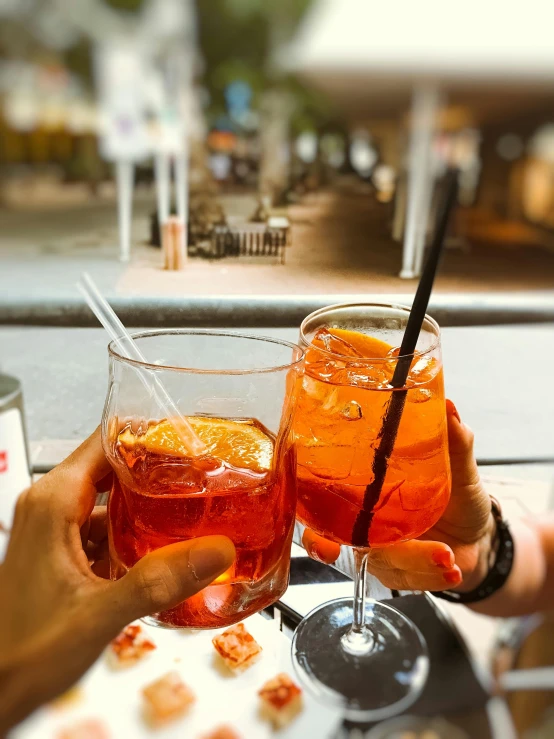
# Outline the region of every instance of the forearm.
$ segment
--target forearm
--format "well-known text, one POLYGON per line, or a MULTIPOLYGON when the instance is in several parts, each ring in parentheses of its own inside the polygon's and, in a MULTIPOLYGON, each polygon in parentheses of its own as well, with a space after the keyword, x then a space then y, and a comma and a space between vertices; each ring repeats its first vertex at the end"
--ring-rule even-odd
POLYGON ((39 705, 31 698, 34 692, 33 686, 29 684, 29 672, 24 666, 19 664, 1 662, 0 667, 0 738, 5 737, 8 731, 39 705))
POLYGON ((12 651, 4 644, 0 649, 0 739, 4 737, 7 731, 25 718, 44 703, 58 695, 65 686, 60 684, 59 678, 52 666, 66 663, 65 656, 44 645, 34 642, 17 651, 12 651))
MULTIPOLYGON (((549 586, 549 571, 548 554, 545 550, 542 533, 539 525, 529 521, 519 521, 510 526, 514 542, 514 560, 512 570, 508 579, 503 587, 487 599, 468 606, 473 610, 479 613, 492 616, 503 617, 519 616, 554 607, 554 589, 549 586)), ((486 572, 486 568, 482 574, 482 580, 486 572)))

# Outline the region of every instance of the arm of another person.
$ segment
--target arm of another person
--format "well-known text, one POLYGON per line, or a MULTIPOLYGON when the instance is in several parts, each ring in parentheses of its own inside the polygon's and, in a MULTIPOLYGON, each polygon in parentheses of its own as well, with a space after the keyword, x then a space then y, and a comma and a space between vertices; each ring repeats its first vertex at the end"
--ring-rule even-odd
POLYGON ((540 520, 522 520, 515 523, 511 528, 514 544, 514 564, 509 578, 503 587, 487 599, 469 606, 472 610, 486 615, 503 617, 518 616, 543 611, 554 610, 554 514, 549 514, 540 520))
MULTIPOLYGON (((473 452, 473 432, 461 421, 453 403, 447 400, 447 416, 452 482, 452 492, 449 504, 440 521, 424 537, 385 548, 371 550, 367 568, 388 588, 400 590, 453 590, 461 592, 470 592, 483 581, 488 571, 495 531, 495 522, 491 512, 491 500, 479 476, 473 452)), ((554 513, 537 520, 521 520, 511 526, 515 555, 511 574, 503 587, 487 599, 468 606, 473 610, 486 615, 507 617, 554 609, 554 513)), ((338 545, 323 539, 307 529, 304 535, 304 544, 309 554, 318 560, 333 563, 340 552, 338 545)))

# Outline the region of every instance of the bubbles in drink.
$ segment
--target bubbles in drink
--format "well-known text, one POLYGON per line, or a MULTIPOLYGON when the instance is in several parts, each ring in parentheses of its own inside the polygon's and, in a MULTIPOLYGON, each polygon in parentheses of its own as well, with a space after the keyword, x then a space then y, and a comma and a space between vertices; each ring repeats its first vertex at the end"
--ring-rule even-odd
POLYGON ((351 421, 355 421, 361 419, 363 415, 362 409, 359 403, 353 400, 352 400, 342 409, 341 413, 347 420, 351 421))

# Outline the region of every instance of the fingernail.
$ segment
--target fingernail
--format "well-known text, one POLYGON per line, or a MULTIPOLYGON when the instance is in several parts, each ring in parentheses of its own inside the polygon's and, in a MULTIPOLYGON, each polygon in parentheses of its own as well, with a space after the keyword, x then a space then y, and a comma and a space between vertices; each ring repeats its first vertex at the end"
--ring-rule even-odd
POLYGON ((432 558, 433 562, 440 568, 449 569, 453 567, 454 563, 454 556, 452 552, 447 550, 438 550, 432 553, 432 558))
POLYGON ((188 562, 194 576, 198 581, 212 579, 224 572, 230 565, 228 552, 224 549, 211 543, 205 543, 199 542, 194 544, 189 553, 189 557, 188 562))
POLYGON ((321 542, 312 546, 311 551, 312 556, 323 564, 333 564, 338 558, 340 554, 340 545, 332 542, 327 542, 325 543, 321 542))
POLYGON ((313 544, 308 553, 311 558, 321 563, 324 563, 324 560, 322 558, 320 553, 315 545, 314 546, 313 544))
POLYGON ((455 405, 451 400, 447 399, 446 398, 446 403, 447 411, 448 415, 452 415, 459 421, 457 422, 461 422, 461 419, 459 414, 455 405))
POLYGON ((456 585, 460 583, 462 579, 461 573, 457 570, 452 570, 443 574, 445 582, 451 585, 456 585))

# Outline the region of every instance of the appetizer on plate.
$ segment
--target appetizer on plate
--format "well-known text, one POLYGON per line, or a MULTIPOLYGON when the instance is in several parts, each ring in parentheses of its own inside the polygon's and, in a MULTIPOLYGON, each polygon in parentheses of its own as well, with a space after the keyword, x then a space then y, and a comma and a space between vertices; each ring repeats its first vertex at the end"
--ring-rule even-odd
POLYGON ((114 668, 118 669, 128 667, 136 663, 146 656, 149 652, 156 649, 155 644, 145 636, 143 630, 140 625, 132 624, 124 629, 110 644, 107 650, 107 656, 109 664, 114 668))
POLYGON ((144 707, 144 717, 150 725, 157 726, 173 720, 183 715, 189 710, 196 700, 194 693, 181 679, 177 672, 172 671, 146 686, 142 691, 144 707))
POLYGON ((110 735, 104 725, 99 721, 95 719, 88 719, 62 730, 57 736, 57 739, 110 739, 110 735))
POLYGON ((266 682, 258 692, 262 704, 261 708, 262 714, 272 722, 275 728, 281 728, 291 722, 302 709, 302 691, 291 679, 286 673, 280 673, 275 677, 266 682))
POLYGON ((238 673, 243 671, 252 665, 258 658, 262 651, 261 647, 247 630, 241 622, 229 628, 220 634, 213 638, 212 642, 219 655, 227 667, 234 672, 238 673))
POLYGON ((232 727, 226 725, 222 725, 207 735, 203 735, 202 739, 241 739, 241 737, 236 733, 232 727))

